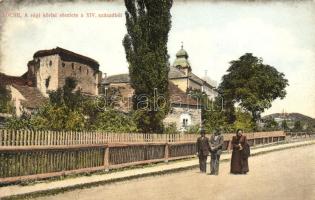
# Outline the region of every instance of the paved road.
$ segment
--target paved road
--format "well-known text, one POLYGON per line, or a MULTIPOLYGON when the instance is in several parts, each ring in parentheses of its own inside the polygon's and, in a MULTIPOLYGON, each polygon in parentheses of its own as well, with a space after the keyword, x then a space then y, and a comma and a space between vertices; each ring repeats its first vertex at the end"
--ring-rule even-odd
POLYGON ((83 200, 140 200, 144 199, 155 200, 197 200, 202 199, 221 200, 242 200, 270 200, 284 199, 287 200, 315 200, 315 145, 307 146, 275 152, 253 157, 249 159, 250 171, 248 175, 233 175, 229 174, 229 163, 222 163, 219 176, 212 176, 201 174, 195 170, 181 172, 168 175, 149 177, 85 189, 72 191, 53 196, 41 197, 36 199, 41 200, 64 200, 68 199, 83 200))

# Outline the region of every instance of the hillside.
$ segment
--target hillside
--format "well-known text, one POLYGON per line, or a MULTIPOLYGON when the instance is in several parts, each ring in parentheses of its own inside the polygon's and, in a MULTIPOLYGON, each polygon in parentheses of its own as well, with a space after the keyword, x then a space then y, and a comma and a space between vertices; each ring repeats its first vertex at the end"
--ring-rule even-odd
POLYGON ((263 117, 262 118, 262 119, 266 119, 270 117, 274 118, 278 118, 285 119, 289 121, 300 121, 304 123, 313 124, 315 124, 315 119, 305 115, 298 113, 284 113, 286 114, 280 113, 275 113, 273 114, 267 115, 263 117))

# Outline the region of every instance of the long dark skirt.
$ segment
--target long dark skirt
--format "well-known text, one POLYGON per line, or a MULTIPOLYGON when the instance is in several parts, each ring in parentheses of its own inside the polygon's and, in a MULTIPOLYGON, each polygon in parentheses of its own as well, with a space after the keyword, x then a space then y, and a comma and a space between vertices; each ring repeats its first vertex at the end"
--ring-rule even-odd
POLYGON ((240 174, 247 173, 249 171, 248 162, 248 158, 244 159, 240 150, 233 150, 232 154, 231 163, 231 168, 230 172, 234 174, 240 174))

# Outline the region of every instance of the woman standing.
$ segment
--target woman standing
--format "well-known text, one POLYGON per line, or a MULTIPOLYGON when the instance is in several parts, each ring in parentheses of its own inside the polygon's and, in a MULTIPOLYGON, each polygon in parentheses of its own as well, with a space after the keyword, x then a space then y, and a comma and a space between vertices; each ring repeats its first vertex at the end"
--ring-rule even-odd
POLYGON ((245 155, 244 148, 247 148, 248 143, 247 142, 246 136, 243 135, 243 133, 242 129, 238 129, 236 133, 236 136, 233 136, 231 143, 231 147, 233 148, 231 162, 231 168, 230 172, 234 174, 245 174, 249 171, 248 164, 248 156, 245 155))

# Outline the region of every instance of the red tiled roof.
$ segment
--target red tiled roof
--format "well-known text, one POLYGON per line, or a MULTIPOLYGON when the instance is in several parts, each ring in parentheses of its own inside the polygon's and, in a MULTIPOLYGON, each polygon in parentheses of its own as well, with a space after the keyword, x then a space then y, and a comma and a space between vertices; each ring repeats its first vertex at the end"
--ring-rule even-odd
POLYGON ((24 107, 29 108, 38 108, 48 101, 48 99, 44 97, 41 93, 36 87, 32 87, 13 84, 12 86, 15 88, 24 96, 25 100, 22 100, 21 102, 24 107))
POLYGON ((169 81, 168 87, 170 96, 170 102, 176 104, 194 105, 198 105, 198 102, 196 100, 189 96, 184 92, 178 88, 178 86, 169 81))
MULTIPOLYGON (((177 86, 170 81, 169 82, 168 86, 170 97, 170 102, 174 104, 194 105, 198 105, 198 102, 194 99, 178 88, 178 86, 177 86)), ((108 77, 103 83, 109 83, 107 84, 116 83, 120 83, 125 84, 130 86, 130 79, 128 74, 118 74, 120 75, 116 75, 108 77)))
POLYGON ((0 84, 3 85, 10 85, 14 84, 19 85, 32 85, 32 83, 28 80, 24 78, 16 76, 4 75, 6 74, 0 73, 0 84))

